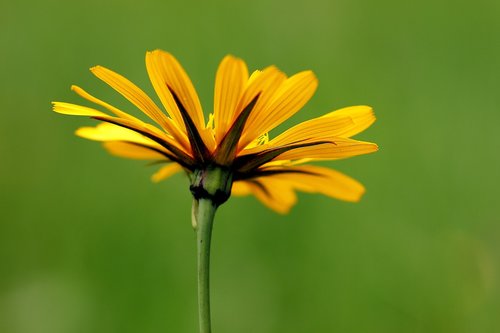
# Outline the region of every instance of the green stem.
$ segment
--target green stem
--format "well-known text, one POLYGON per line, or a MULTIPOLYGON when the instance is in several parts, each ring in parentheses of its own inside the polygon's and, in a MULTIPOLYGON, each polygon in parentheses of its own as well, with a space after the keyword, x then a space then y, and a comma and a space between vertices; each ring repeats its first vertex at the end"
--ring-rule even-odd
POLYGON ((215 212, 217 208, 211 199, 205 199, 194 200, 193 205, 193 223, 196 227, 197 239, 198 278, 198 298, 199 320, 200 333, 211 333, 210 303, 209 273, 210 259, 210 252, 211 236, 215 212))
POLYGON ((233 176, 228 168, 213 165, 194 171, 190 188, 194 199, 193 203, 192 220, 193 226, 197 234, 198 283, 198 300, 200 333, 211 333, 210 305, 209 274, 210 250, 211 236, 215 213, 218 206, 225 202, 229 198, 231 190, 233 176))

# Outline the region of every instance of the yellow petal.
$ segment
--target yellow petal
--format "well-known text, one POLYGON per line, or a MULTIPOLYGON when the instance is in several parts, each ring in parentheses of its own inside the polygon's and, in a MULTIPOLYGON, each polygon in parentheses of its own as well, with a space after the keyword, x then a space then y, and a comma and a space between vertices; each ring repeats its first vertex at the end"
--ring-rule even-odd
POLYGON ((252 194, 251 188, 249 187, 248 182, 242 181, 236 181, 232 183, 231 195, 234 196, 244 196, 252 194))
POLYGON ((257 108, 250 114, 244 134, 240 142, 241 146, 245 146, 262 134, 271 130, 293 115, 298 111, 307 103, 314 93, 318 84, 317 80, 313 72, 309 71, 305 71, 294 75, 283 82, 275 92, 270 100, 266 104, 261 107, 257 108))
MULTIPOLYGON (((259 95, 258 99, 253 109, 250 114, 250 118, 255 112, 260 113, 263 108, 267 107, 276 90, 281 86, 282 82, 286 80, 286 75, 273 66, 269 66, 262 71, 255 71, 251 76, 247 83, 247 86, 236 108, 236 112, 235 117, 237 117, 245 107, 249 105, 252 100, 258 95, 259 95)), ((247 121, 239 145, 239 149, 243 148, 260 135, 258 135, 250 139, 250 142, 246 139, 242 142, 243 138, 250 137, 245 134, 249 125, 248 120, 247 121)))
POLYGON ((328 196, 334 198, 347 201, 356 202, 360 200, 361 196, 365 193, 365 189, 362 184, 347 175, 331 169, 317 166, 302 166, 287 168, 289 170, 296 170, 304 173, 286 173, 278 174, 269 177, 289 183, 292 187, 305 192, 314 193, 320 193, 328 196))
POLYGON ((185 143, 185 136, 183 141, 178 129, 159 108, 146 93, 126 78, 108 69, 101 66, 98 66, 91 68, 92 73, 109 85, 133 104, 162 127, 162 128, 175 137, 181 142, 185 143))
POLYGON ((140 146, 136 144, 126 142, 114 141, 109 142, 104 142, 103 145, 108 152, 113 155, 124 158, 144 160, 164 160, 167 158, 165 156, 154 150, 146 148, 145 146, 140 146))
MULTIPOLYGON (((160 144, 160 142, 164 142, 174 150, 178 150, 183 153, 190 156, 191 152, 184 149, 184 147, 179 144, 178 141, 169 136, 154 126, 146 123, 133 121, 126 119, 114 117, 107 116, 105 117, 98 117, 98 119, 107 122, 121 126, 131 130, 136 131, 140 134, 142 133, 152 140, 160 144)), ((175 151, 171 151, 174 155, 178 155, 175 151)), ((170 151, 170 148, 165 147, 163 148, 170 151)))
POLYGON ((291 128, 275 138, 268 143, 268 146, 275 146, 286 145, 308 140, 314 139, 319 141, 328 138, 341 136, 337 135, 344 132, 346 128, 351 127, 354 123, 350 117, 346 116, 332 116, 330 117, 322 117, 303 122, 291 128))
POLYGON ((368 106, 351 106, 334 111, 322 117, 324 119, 331 117, 339 117, 347 116, 351 118, 353 122, 353 124, 344 128, 344 129, 333 136, 349 137, 353 136, 363 131, 369 127, 374 123, 376 119, 372 108, 368 106))
POLYGON ((260 152, 276 146, 282 146, 306 142, 328 140, 335 138, 347 138, 360 132, 367 128, 375 121, 375 117, 372 108, 365 106, 354 106, 345 108, 332 112, 320 117, 303 122, 287 130, 264 145, 249 144, 246 148, 240 155, 260 152))
POLYGON ((282 154, 273 160, 294 160, 306 158, 313 159, 338 159, 371 153, 378 150, 378 146, 373 143, 354 140, 346 138, 330 138, 331 143, 326 143, 290 150, 282 154))
POLYGON ((184 121, 170 89, 175 93, 195 125, 203 140, 209 149, 213 150, 215 143, 211 131, 206 129, 203 111, 196 91, 191 81, 185 71, 175 57, 169 53, 161 50, 155 50, 146 54, 146 63, 150 79, 163 104, 171 116, 174 120, 178 127, 183 128, 184 121))
POLYGON ((155 68, 163 81, 163 85, 171 88, 175 92, 186 108, 193 121, 201 130, 205 125, 204 116, 198 96, 191 81, 185 71, 175 57, 170 53, 160 50, 154 50, 156 51, 148 52, 147 58, 149 58, 148 63, 155 68))
POLYGON ((108 115, 100 111, 90 108, 82 106, 69 103, 59 102, 52 102, 53 106, 53 111, 61 114, 93 117, 94 116, 108 116, 108 115))
POLYGON ((176 122, 177 125, 185 131, 183 119, 178 107, 169 89, 168 80, 161 58, 162 53, 160 51, 146 52, 146 66, 149 77, 152 84, 163 105, 172 119, 176 122))
POLYGON ((257 198, 260 201, 265 205, 279 213, 284 214, 288 213, 292 206, 297 202, 297 198, 295 192, 288 182, 277 179, 273 179, 273 177, 263 177, 247 182, 246 183, 252 192, 257 198))
POLYGON ((248 70, 245 62, 238 58, 228 55, 222 61, 217 71, 215 83, 214 102, 215 137, 218 144, 230 128, 235 117, 237 105, 241 98, 246 84, 248 80, 248 70))
POLYGON ((153 182, 158 182, 166 179, 176 173, 182 170, 182 168, 179 164, 175 163, 173 163, 165 166, 160 169, 154 174, 153 174, 151 178, 153 182))
POLYGON ((102 123, 94 127, 81 127, 76 131, 76 135, 88 139, 98 141, 126 141, 133 142, 141 144, 153 146, 157 148, 162 148, 159 144, 148 138, 132 130, 109 123, 102 123))
POLYGON ((71 85, 71 90, 75 92, 82 97, 109 110, 119 117, 133 120, 138 121, 139 121, 139 119, 128 114, 105 102, 91 95, 87 92, 81 88, 75 85, 71 85))

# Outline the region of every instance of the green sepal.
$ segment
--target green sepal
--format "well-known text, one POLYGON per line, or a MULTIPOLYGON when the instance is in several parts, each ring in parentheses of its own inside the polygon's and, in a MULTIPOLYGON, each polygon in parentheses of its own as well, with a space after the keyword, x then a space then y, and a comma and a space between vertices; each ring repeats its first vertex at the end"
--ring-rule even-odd
POLYGON ((230 196, 233 180, 233 173, 229 168, 215 165, 212 165, 205 168, 195 170, 191 184, 190 189, 195 200, 206 199, 211 200, 216 207, 228 200, 230 196))
POLYGON ((241 156, 236 159, 234 165, 234 170, 238 173, 245 173, 250 172, 254 170, 262 165, 271 161, 280 155, 288 151, 296 149, 324 144, 336 144, 332 141, 318 141, 309 143, 297 144, 289 145, 275 148, 271 148, 258 153, 250 154, 241 156))
POLYGON ((188 137, 195 160, 200 164, 206 164, 210 158, 210 153, 199 133, 199 131, 180 100, 173 90, 169 86, 169 89, 177 105, 182 116, 188 137))
POLYGON ((247 120, 257 101, 260 95, 259 94, 252 99, 252 100, 243 110, 238 116, 227 133, 226 134, 221 141, 214 155, 215 162, 220 165, 229 165, 235 158, 238 145, 240 139, 247 120))
MULTIPOLYGON (((129 129, 133 131, 141 134, 159 144, 173 154, 167 154, 161 151, 157 151, 165 156, 171 160, 177 162, 182 166, 190 170, 194 170, 195 164, 192 157, 191 157, 179 149, 158 137, 150 134, 145 131, 125 125, 117 121, 110 120, 110 119, 97 116, 91 118, 98 120, 114 124, 121 127, 129 129)), ((155 149, 147 147, 150 149, 155 150, 155 149)))

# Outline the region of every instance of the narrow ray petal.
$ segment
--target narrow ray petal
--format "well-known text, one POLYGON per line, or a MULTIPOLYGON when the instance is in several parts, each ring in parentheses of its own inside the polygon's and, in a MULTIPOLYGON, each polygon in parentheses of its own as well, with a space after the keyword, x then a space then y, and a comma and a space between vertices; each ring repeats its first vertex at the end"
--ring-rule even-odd
POLYGON ((331 117, 338 117, 347 116, 351 118, 354 124, 343 129, 344 130, 334 135, 336 136, 347 137, 351 137, 363 131, 369 127, 374 123, 376 119, 372 108, 368 106, 351 106, 334 111, 323 116, 324 119, 331 117))
POLYGON ((159 182, 166 179, 182 170, 182 168, 179 164, 175 163, 173 163, 165 166, 160 169, 154 174, 153 174, 151 178, 153 182, 159 182))
POLYGON ((104 142, 103 145, 106 150, 112 155, 124 158, 144 160, 165 160, 167 157, 163 154, 153 149, 133 143, 127 142, 113 141, 108 142, 104 142))
POLYGON ((61 114, 93 117, 94 116, 108 116, 108 115, 100 111, 90 108, 74 104, 61 102, 52 102, 53 106, 53 111, 61 114))
POLYGON ((115 107, 91 95, 87 92, 81 88, 75 85, 71 85, 71 90, 78 94, 80 96, 90 101, 107 109, 119 117, 137 121, 139 121, 139 119, 122 111, 115 107))
POLYGON ((279 213, 284 214, 288 213, 291 208, 297 201, 297 197, 292 187, 287 183, 276 179, 263 177, 256 180, 245 182, 257 199, 263 203, 263 204, 279 213))
POLYGON ((292 173, 279 173, 270 177, 288 183, 295 188, 305 192, 314 193, 320 193, 330 197, 342 200, 356 202, 360 200, 361 196, 365 193, 365 189, 362 184, 350 177, 337 171, 327 168, 316 166, 306 165, 308 166, 293 167, 289 168, 300 172, 292 173))
POLYGON ((137 132, 158 143, 173 155, 172 160, 175 161, 189 169, 194 169, 194 162, 192 156, 190 156, 188 152, 184 151, 182 147, 173 139, 153 126, 143 123, 139 123, 125 119, 106 116, 108 117, 93 117, 96 119, 117 125, 137 132))
POLYGON ((172 122, 159 108, 146 93, 126 78, 108 69, 101 66, 98 66, 91 68, 92 73, 97 77, 109 85, 157 123, 166 131, 175 137, 184 144, 186 138, 182 136, 179 130, 172 122))
POLYGON ((236 181, 232 183, 231 195, 238 196, 244 196, 252 194, 251 188, 249 187, 248 182, 249 181, 236 181))
POLYGON ((373 143, 360 141, 344 138, 332 138, 330 143, 326 143, 317 145, 313 145, 290 150, 278 156, 275 160, 293 160, 305 158, 316 159, 337 159, 372 153, 378 150, 378 146, 373 143))
POLYGON ((235 118, 236 108, 239 101, 243 93, 248 77, 248 70, 245 62, 238 58, 229 55, 224 58, 218 68, 215 81, 214 100, 214 118, 216 126, 215 129, 215 137, 218 144, 231 126, 231 121, 235 118))
MULTIPOLYGON (((76 131, 76 135, 91 140, 106 142, 123 142, 129 144, 129 146, 136 146, 131 148, 135 151, 143 149, 149 150, 153 154, 157 156, 161 156, 161 160, 166 158, 171 159, 172 153, 156 142, 145 136, 127 128, 121 127, 121 126, 109 123, 102 123, 94 127, 81 127, 76 131)), ((119 148, 124 146, 120 146, 119 148)))
POLYGON ((282 146, 272 147, 263 151, 259 151, 258 153, 242 154, 236 158, 234 162, 233 167, 238 173, 250 172, 255 169, 274 160, 280 160, 279 157, 286 152, 300 148, 323 145, 324 144, 335 144, 330 141, 310 141, 308 142, 302 142, 300 143, 282 146))
POLYGON ((98 141, 126 141, 155 146, 162 148, 159 144, 148 138, 132 130, 109 123, 101 123, 94 127, 81 127, 76 131, 76 135, 88 139, 98 141))
POLYGON ((146 52, 146 66, 149 77, 152 84, 163 105, 167 112, 180 129, 184 129, 184 124, 178 107, 168 86, 167 82, 161 61, 159 61, 159 54, 158 50, 153 52, 146 52))
POLYGON ((179 111, 174 108, 173 102, 166 89, 170 89, 177 95, 184 105, 195 125, 201 131, 205 126, 204 116, 198 96, 192 83, 185 71, 175 57, 169 53, 161 50, 157 50, 147 53, 146 61, 150 78, 162 101, 167 109, 178 122, 182 123, 179 111))
POLYGON ((349 128, 355 123, 349 116, 341 116, 329 117, 322 117, 303 122, 289 129, 275 138, 268 142, 267 146, 259 146, 260 150, 270 146, 280 146, 313 139, 322 140, 333 137, 338 137, 338 134, 345 132, 345 128, 349 128))
POLYGON ((313 72, 309 71, 305 71, 294 75, 283 82, 274 93, 268 104, 261 108, 257 108, 250 116, 240 143, 242 147, 247 145, 262 134, 271 130, 293 115, 298 111, 307 103, 314 93, 318 84, 317 80, 313 72))
MULTIPOLYGON (((248 81, 247 86, 236 108, 236 112, 234 115, 235 119, 252 100, 257 96, 260 96, 251 114, 255 112, 261 112, 260 110, 266 107, 276 91, 286 79, 286 75, 278 70, 276 67, 270 66, 261 71, 254 72, 248 81)), ((249 141, 244 143, 240 140, 238 151, 243 148, 256 138, 256 136, 249 141)), ((245 136, 246 129, 249 123, 247 123, 243 132, 242 137, 245 136)))

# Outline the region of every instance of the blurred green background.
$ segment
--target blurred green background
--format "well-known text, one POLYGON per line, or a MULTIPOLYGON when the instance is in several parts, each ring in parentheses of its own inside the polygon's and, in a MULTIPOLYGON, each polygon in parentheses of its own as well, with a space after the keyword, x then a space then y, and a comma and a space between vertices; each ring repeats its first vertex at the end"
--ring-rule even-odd
POLYGON ((219 61, 228 52, 244 58, 253 70, 273 63, 289 74, 312 68, 321 82, 313 100, 287 124, 293 124, 344 106, 364 104, 373 105, 379 120, 358 138, 379 143, 379 153, 327 164, 360 180, 369 189, 360 204, 349 204, 318 196, 302 194, 296 207, 285 217, 272 212, 252 198, 233 198, 219 210, 214 233, 212 277, 213 329, 217 332, 500 332, 500 141, 497 136, 500 119, 500 2, 494 0, 464 1, 327 0, 293 1, 46 1, 7 0, 0 3, 0 220, 0 333, 118 332, 197 332, 194 234, 190 224, 190 198, 187 179, 180 174, 156 186, 148 180, 154 169, 142 163, 110 157, 98 144, 75 137, 72 131, 93 121, 51 113, 50 101, 83 102, 68 89, 76 83, 103 99, 132 111, 132 107, 87 71, 97 63, 118 71, 154 95, 144 67, 144 51, 159 48, 172 52, 182 62, 197 87, 206 112, 211 110, 214 74, 219 61))

